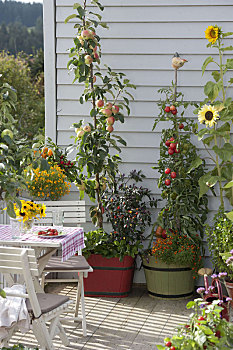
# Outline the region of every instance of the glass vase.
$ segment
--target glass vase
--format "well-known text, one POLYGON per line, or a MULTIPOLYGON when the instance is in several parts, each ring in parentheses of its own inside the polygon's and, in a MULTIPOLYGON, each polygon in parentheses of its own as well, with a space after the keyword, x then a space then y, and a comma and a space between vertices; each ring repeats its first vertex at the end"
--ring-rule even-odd
POLYGON ((22 232, 23 234, 30 233, 32 232, 34 224, 34 218, 30 218, 32 219, 29 219, 23 222, 22 225, 22 232))

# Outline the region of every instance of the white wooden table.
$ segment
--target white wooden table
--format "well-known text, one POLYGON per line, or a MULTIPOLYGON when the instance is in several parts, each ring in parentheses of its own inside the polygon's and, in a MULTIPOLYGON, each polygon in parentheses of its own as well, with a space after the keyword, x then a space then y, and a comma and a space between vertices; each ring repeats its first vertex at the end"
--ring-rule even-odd
MULTIPOLYGON (((77 251, 81 252, 84 247, 84 233, 83 228, 79 227, 63 227, 62 230, 65 234, 65 237, 55 238, 42 238, 34 233, 39 231, 40 227, 38 226, 35 227, 34 232, 24 235, 18 239, 11 239, 11 229, 10 225, 0 225, 0 245, 4 246, 19 247, 26 247, 33 248, 38 262, 39 277, 40 277, 51 256, 59 249, 63 250, 62 251, 62 261, 66 261, 69 257, 74 255, 77 251)), ((37 279, 35 281, 35 287, 37 292, 44 292, 39 282, 39 278, 37 279)), ((6 281, 11 285, 14 280, 13 276, 5 275, 6 281)), ((45 230, 47 227, 43 226, 41 229, 45 230)))

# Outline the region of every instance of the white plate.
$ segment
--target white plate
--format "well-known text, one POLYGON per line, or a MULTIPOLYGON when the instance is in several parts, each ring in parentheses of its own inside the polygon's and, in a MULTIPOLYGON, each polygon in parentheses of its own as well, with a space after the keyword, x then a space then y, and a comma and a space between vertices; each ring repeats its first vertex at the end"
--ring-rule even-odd
POLYGON ((47 238, 45 239, 50 238, 62 238, 66 236, 68 234, 62 234, 58 235, 55 235, 51 236, 47 235, 36 235, 40 238, 47 238))

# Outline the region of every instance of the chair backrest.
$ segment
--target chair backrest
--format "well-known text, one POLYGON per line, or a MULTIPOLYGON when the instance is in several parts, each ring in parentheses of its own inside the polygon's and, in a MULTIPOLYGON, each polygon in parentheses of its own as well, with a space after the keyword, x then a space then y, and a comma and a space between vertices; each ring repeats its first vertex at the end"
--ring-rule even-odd
POLYGON ((64 225, 67 226, 76 226, 86 222, 85 205, 85 201, 46 201, 44 202, 40 201, 36 201, 36 203, 44 203, 46 206, 46 217, 36 221, 36 224, 41 225, 52 225, 52 212, 58 208, 63 210, 64 214, 64 225))
POLYGON ((34 249, 12 247, 0 246, 0 273, 7 274, 17 274, 24 275, 25 264, 22 260, 22 254, 26 251, 28 257, 29 267, 30 272, 32 276, 38 276, 38 267, 34 249))
POLYGON ((23 297, 27 296, 29 299, 32 307, 33 313, 35 317, 39 317, 41 314, 41 309, 37 297, 34 284, 32 279, 39 276, 37 263, 34 250, 29 248, 21 248, 0 246, 0 272, 4 274, 11 274, 9 275, 16 274, 23 275, 26 284, 27 294, 23 295, 23 296, 19 293, 14 293, 14 296, 23 297))

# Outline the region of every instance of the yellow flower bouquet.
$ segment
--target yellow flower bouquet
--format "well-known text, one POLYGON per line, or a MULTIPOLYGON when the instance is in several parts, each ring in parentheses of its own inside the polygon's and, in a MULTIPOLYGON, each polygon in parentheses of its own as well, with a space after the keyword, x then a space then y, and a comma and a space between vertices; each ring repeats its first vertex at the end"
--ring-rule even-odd
POLYGON ((46 216, 45 209, 46 211, 46 206, 43 204, 38 204, 32 201, 29 201, 21 200, 21 207, 17 204, 15 202, 14 206, 14 210, 16 215, 16 219, 23 224, 22 225, 23 230, 27 231, 31 229, 35 220, 46 216))
POLYGON ((47 199, 54 200, 58 200, 66 194, 70 192, 71 183, 68 181, 66 176, 63 170, 56 164, 54 164, 47 170, 42 171, 38 168, 33 170, 31 179, 27 179, 27 184, 29 192, 34 198, 39 198, 44 200, 47 199))

